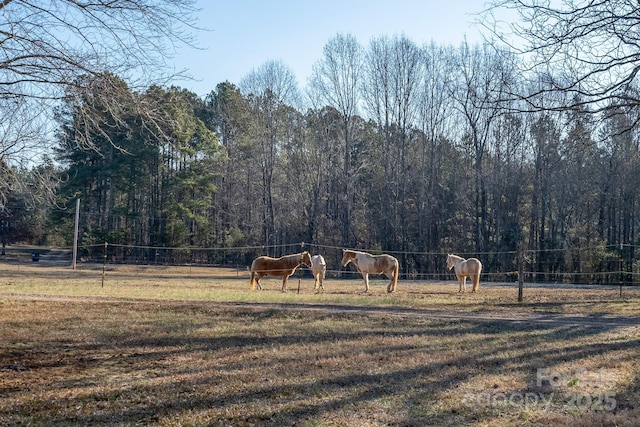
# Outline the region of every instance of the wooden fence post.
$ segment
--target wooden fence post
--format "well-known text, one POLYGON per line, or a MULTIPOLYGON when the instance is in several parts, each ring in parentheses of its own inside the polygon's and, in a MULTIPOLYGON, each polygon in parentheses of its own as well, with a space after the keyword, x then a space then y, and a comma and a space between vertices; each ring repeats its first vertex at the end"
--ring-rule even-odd
POLYGON ((523 302, 523 295, 524 273, 524 259, 523 250, 520 245, 517 252, 518 276, 518 302, 523 302))

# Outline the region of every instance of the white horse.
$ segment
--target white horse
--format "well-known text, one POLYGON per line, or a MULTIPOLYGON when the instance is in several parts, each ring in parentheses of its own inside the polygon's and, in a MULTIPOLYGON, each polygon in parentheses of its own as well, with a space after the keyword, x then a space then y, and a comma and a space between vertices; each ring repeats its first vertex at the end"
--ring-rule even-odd
POLYGON ((399 262, 395 257, 386 254, 378 255, 374 255, 364 252, 343 249, 343 254, 342 265, 345 266, 350 262, 354 264, 356 268, 361 274, 363 278, 365 286, 365 291, 368 292, 369 288, 368 273, 378 274, 385 274, 391 281, 387 288, 387 292, 391 293, 396 291, 399 272, 399 262))
POLYGON ((311 259, 311 270, 314 277, 315 283, 314 290, 318 291, 319 289, 324 292, 323 281, 325 277, 326 269, 326 263, 324 258, 320 255, 314 255, 311 259))
POLYGON ((447 269, 450 270, 455 267, 455 273, 460 285, 459 292, 463 293, 466 292, 466 278, 470 277, 473 282, 472 292, 476 293, 478 289, 480 277, 482 269, 482 263, 476 258, 465 259, 456 255, 448 254, 447 261, 447 269))

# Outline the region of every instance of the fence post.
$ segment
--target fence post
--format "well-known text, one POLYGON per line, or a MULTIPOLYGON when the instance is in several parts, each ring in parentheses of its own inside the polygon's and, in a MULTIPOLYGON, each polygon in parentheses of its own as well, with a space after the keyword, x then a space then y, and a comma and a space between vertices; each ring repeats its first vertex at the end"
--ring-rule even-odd
POLYGON ((518 302, 523 302, 523 294, 524 272, 524 259, 522 246, 519 246, 517 252, 518 276, 518 302))
POLYGON ((623 294, 624 273, 623 268, 623 263, 622 256, 619 260, 620 283, 620 287, 619 294, 620 298, 622 298, 623 294))
POLYGON ((77 259, 78 241, 79 221, 80 198, 77 198, 75 216, 75 221, 73 241, 72 267, 73 271, 76 269, 77 259))
POLYGON ((103 289, 104 285, 105 273, 107 258, 107 250, 108 244, 106 241, 104 244, 103 262, 102 277, 102 281, 101 286, 103 289))

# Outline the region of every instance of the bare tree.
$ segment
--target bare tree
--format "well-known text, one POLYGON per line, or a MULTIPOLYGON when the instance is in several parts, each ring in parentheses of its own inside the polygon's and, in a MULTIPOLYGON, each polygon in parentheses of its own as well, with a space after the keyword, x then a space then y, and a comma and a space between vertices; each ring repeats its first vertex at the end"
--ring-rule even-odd
POLYGON ((412 42, 404 36, 372 38, 365 60, 365 74, 362 84, 366 108, 379 125, 382 149, 379 154, 382 160, 384 175, 383 193, 379 195, 381 202, 381 217, 385 219, 384 234, 389 237, 389 243, 404 251, 407 238, 407 206, 414 202, 405 199, 410 196, 406 186, 413 186, 408 177, 410 151, 409 147, 411 130, 416 126, 419 113, 417 93, 423 73, 422 51, 412 42))
POLYGON ((344 136, 344 162, 343 176, 344 188, 342 193, 344 198, 342 217, 342 232, 343 244, 348 244, 350 231, 351 198, 352 194, 350 171, 350 163, 351 138, 353 120, 357 113, 359 99, 358 94, 363 56, 363 51, 361 46, 353 35, 347 34, 338 34, 327 42, 323 49, 324 57, 314 65, 309 84, 310 98, 322 105, 316 106, 320 109, 329 106, 336 109, 341 116, 344 136))
POLYGON ((186 29, 192 27, 193 0, 117 0, 106 2, 59 0, 36 1, 30 0, 7 0, 0 3, 3 19, 0 23, 0 95, 4 98, 23 98, 58 99, 79 75, 100 73, 108 71, 128 79, 135 77, 156 77, 173 73, 166 65, 164 61, 180 44, 193 42, 186 29))
POLYGON ((491 137, 491 132, 497 118, 504 112, 502 99, 513 78, 512 64, 505 52, 498 51, 488 44, 470 46, 465 42, 460 47, 457 55, 453 60, 453 69, 458 82, 452 88, 451 94, 455 105, 465 122, 468 134, 465 141, 468 145, 474 170, 474 204, 475 208, 474 217, 476 233, 476 250, 481 251, 485 249, 489 238, 488 234, 489 230, 487 222, 488 208, 483 166, 484 156, 487 152, 491 137))
POLYGON ((497 36, 528 59, 523 72, 536 80, 543 76, 546 84, 537 86, 538 90, 517 95, 528 102, 529 108, 538 109, 574 109, 589 104, 591 112, 621 106, 640 107, 640 97, 625 89, 636 84, 636 79, 640 66, 640 34, 637 30, 640 20, 637 0, 603 0, 583 2, 568 0, 557 2, 534 0, 494 0, 483 16, 483 24, 497 36), (559 91, 568 94, 560 104, 541 104, 540 94, 549 91, 559 91), (507 24, 498 18, 504 14, 515 15, 517 19, 507 24))
MULTIPOLYGON (((189 33, 193 26, 194 0, 114 0, 110 2, 81 0, 0 0, 0 118, 0 160, 9 165, 31 164, 50 144, 51 117, 54 108, 62 98, 92 92, 85 86, 95 80, 90 77, 102 75, 106 72, 121 76, 133 83, 147 83, 152 80, 164 81, 176 72, 164 62, 178 46, 193 43, 189 33)), ((76 143, 92 147, 91 141, 80 138, 76 143)), ((6 189, 0 188, 0 197, 6 189)), ((104 105, 111 105, 106 98, 104 105)))
POLYGON ((417 204, 418 218, 418 231, 419 241, 424 242, 426 248, 433 249, 439 246, 437 230, 442 205, 431 202, 437 199, 438 182, 442 174, 441 168, 444 166, 441 157, 441 149, 447 139, 453 139, 455 124, 455 115, 451 114, 453 109, 452 100, 449 95, 453 82, 450 67, 454 53, 453 48, 437 46, 433 42, 423 47, 423 74, 419 89, 418 97, 420 106, 419 123, 423 138, 419 152, 420 166, 420 178, 417 189, 419 200, 417 204))
POLYGON ((280 165, 280 160, 284 137, 288 123, 287 116, 289 107, 296 104, 300 101, 300 97, 295 76, 287 66, 281 61, 269 61, 251 72, 240 81, 240 89, 247 98, 250 111, 253 117, 253 122, 250 130, 251 138, 254 142, 254 147, 250 147, 255 154, 253 158, 256 166, 261 171, 260 192, 259 197, 262 202, 262 212, 260 220, 262 225, 262 239, 264 244, 277 243, 278 233, 277 221, 274 204, 274 184, 277 174, 282 172, 280 165))

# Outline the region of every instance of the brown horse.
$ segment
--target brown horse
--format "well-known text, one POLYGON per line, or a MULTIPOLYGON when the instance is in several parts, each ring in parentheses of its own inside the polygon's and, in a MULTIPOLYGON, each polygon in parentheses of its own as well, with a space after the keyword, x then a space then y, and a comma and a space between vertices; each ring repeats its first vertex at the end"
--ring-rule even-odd
POLYGON ((261 256, 255 259, 252 263, 251 270, 250 289, 254 291, 256 283, 260 291, 261 289, 260 279, 266 275, 283 277, 282 289, 283 293, 287 291, 287 281, 289 276, 293 274, 296 268, 303 263, 310 267, 312 265, 310 253, 304 250, 304 252, 285 256, 278 258, 274 258, 267 256, 261 256))
POLYGON ((379 274, 385 274, 391 281, 387 288, 387 292, 391 293, 396 291, 396 289, 399 273, 399 264, 397 259, 390 255, 385 254, 379 255, 374 255, 364 252, 343 249, 343 254, 342 265, 345 266, 350 262, 355 265, 357 271, 361 273, 365 286, 365 292, 369 291, 368 273, 379 274))
POLYGON ((476 258, 465 259, 456 255, 448 254, 447 261, 447 269, 455 268, 454 270, 460 285, 459 292, 466 293, 466 278, 469 277, 473 280, 473 285, 472 292, 476 293, 478 289, 480 277, 482 269, 482 263, 476 258))

